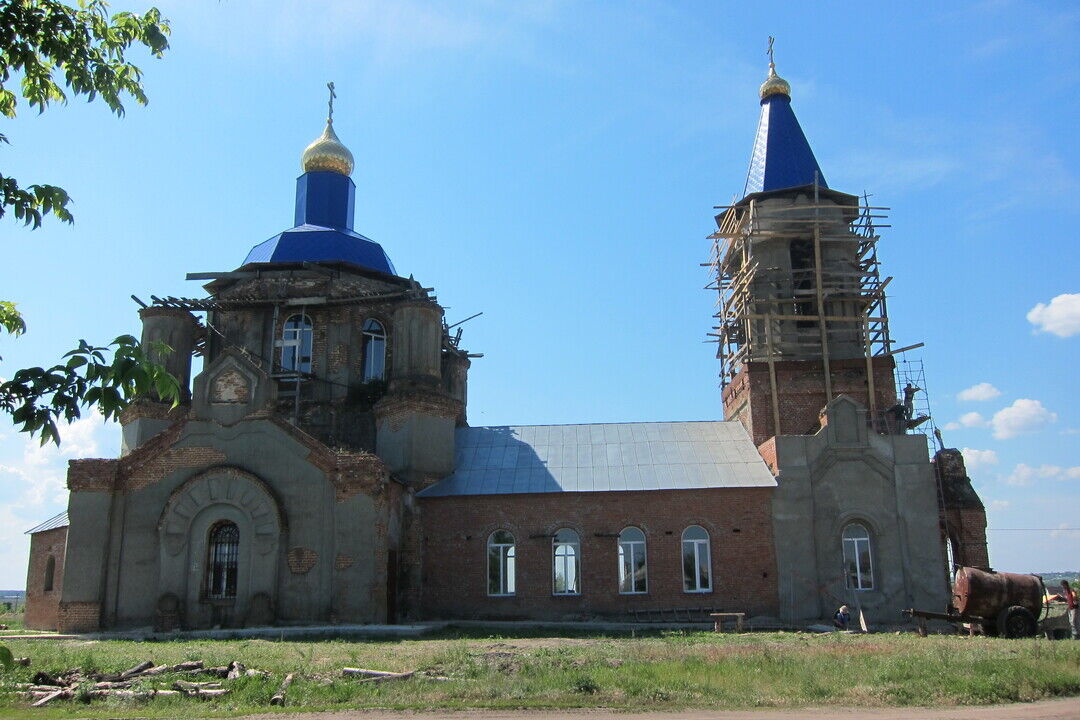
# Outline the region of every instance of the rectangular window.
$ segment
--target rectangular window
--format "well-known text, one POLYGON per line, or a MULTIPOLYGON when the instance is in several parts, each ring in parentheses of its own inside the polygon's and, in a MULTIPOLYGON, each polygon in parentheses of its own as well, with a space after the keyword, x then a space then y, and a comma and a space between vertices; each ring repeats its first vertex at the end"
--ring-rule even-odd
POLYGON ((494 596, 511 595, 515 594, 515 548, 513 544, 489 544, 488 551, 488 594, 494 596))

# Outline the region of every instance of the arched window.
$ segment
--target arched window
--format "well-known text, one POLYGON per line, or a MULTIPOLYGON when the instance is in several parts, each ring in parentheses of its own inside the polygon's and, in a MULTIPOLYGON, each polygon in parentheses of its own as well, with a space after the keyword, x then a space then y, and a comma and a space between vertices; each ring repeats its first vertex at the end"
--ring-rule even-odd
POLYGON ((488 570, 488 594, 494 596, 515 595, 516 552, 514 535, 505 530, 497 530, 489 536, 487 544, 488 570))
POLYGON ((619 592, 623 594, 647 593, 646 541, 644 533, 636 527, 627 527, 619 535, 619 592))
POLYGON ((684 588, 684 592, 711 592, 711 565, 709 535, 705 529, 697 525, 686 528, 682 536, 682 553, 684 588))
POLYGON ((226 521, 216 524, 209 533, 207 576, 206 581, 207 597, 213 599, 230 599, 236 597, 239 547, 239 530, 234 523, 226 521))
POLYGON ((850 523, 843 528, 842 537, 843 552, 847 587, 858 590, 873 590, 874 584, 870 535, 866 527, 858 523, 850 523))
POLYGON ((54 586, 55 566, 55 558, 50 555, 47 559, 44 572, 43 591, 47 592, 52 591, 54 586))
POLYGON ((373 319, 367 319, 362 327, 363 341, 363 378, 365 382, 384 379, 385 374, 386 333, 382 324, 373 319))
POLYGON ((281 367, 288 372, 310 373, 312 360, 312 322, 305 314, 292 315, 285 321, 281 342, 281 367))
POLYGON ((573 595, 580 594, 580 543, 578 534, 574 531, 569 529, 561 529, 553 536, 553 595, 573 595))

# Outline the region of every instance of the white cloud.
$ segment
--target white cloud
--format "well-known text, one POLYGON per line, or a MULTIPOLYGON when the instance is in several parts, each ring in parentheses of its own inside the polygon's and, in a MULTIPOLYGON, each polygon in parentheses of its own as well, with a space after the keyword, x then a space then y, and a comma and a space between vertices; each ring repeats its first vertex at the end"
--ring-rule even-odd
POLYGON ((1056 465, 1046 464, 1036 467, 1021 463, 1016 465, 1012 473, 1004 479, 1006 484, 1022 487, 1030 486, 1038 479, 1047 479, 1059 481, 1080 479, 1080 466, 1076 466, 1065 468, 1056 465))
POLYGON ((1053 298, 1049 304, 1039 303, 1027 313, 1026 317, 1029 322, 1036 326, 1037 331, 1051 333, 1063 338, 1080 333, 1080 294, 1062 294, 1053 298))
POLYGON ((1010 502, 1002 500, 995 500, 991 502, 991 509, 994 510, 1001 509, 1005 509, 1010 506, 1010 502))
POLYGON ((995 450, 981 450, 964 447, 961 451, 965 461, 966 466, 969 471, 975 470, 998 464, 999 459, 995 450))
POLYGON ((971 428, 986 427, 989 423, 979 412, 968 412, 961 416, 958 421, 951 422, 945 425, 943 429, 948 431, 953 430, 957 430, 963 428, 971 428))
POLYGON ((990 383, 986 382, 982 382, 961 391, 957 396, 958 400, 963 401, 985 401, 993 399, 1001 395, 1001 391, 990 383))
POLYGON ((1046 409, 1040 401, 1029 399, 1017 399, 1012 405, 997 412, 992 416, 993 436, 997 439, 1009 439, 1019 435, 1037 432, 1057 420, 1057 415, 1046 409))

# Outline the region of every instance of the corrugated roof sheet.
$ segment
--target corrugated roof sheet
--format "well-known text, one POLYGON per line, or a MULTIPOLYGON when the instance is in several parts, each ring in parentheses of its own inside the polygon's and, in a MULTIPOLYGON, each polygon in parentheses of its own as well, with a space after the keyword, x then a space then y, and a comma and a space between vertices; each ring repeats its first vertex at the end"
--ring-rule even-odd
POLYGON ((67 511, 65 511, 49 519, 37 526, 25 532, 25 534, 32 534, 69 526, 69 520, 67 511))
POLYGON ((709 421, 535 426, 466 427, 457 430, 455 473, 417 494, 423 497, 496 494, 691 489, 738 487, 776 487, 776 482, 741 424, 737 422, 709 421))

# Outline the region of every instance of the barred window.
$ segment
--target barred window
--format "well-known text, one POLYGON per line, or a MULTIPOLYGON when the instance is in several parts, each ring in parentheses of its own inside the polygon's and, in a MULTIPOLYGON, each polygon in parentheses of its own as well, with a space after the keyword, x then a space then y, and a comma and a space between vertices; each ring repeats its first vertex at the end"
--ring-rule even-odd
POLYGON ((217 524, 210 530, 209 539, 207 577, 207 597, 213 599, 230 599, 236 597, 238 564, 239 530, 234 523, 225 521, 217 524))
POLYGON ((647 593, 646 541, 644 533, 636 527, 627 527, 619 534, 619 593, 625 594, 647 593))
POLYGON ((487 546, 488 568, 488 594, 494 596, 515 595, 516 546, 514 536, 506 530, 497 530, 489 536, 487 546))

